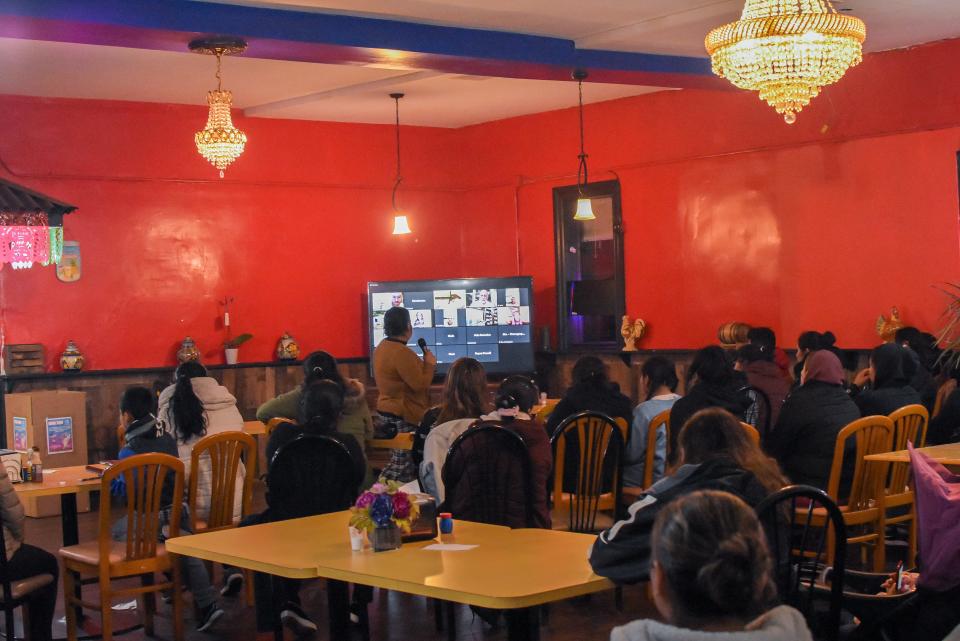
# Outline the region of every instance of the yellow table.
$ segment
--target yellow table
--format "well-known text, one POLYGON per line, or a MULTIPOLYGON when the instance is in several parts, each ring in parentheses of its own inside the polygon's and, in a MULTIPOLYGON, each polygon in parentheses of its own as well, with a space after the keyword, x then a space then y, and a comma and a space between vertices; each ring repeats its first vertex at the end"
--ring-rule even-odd
MULTIPOLYGON (((352 552, 347 531, 348 512, 175 538, 166 542, 167 551, 288 578, 323 578, 390 589, 464 604, 518 611, 510 619, 510 640, 537 639, 539 624, 526 608, 612 588, 612 582, 593 573, 586 559, 594 536, 560 531, 526 529, 512 530, 503 527, 457 521, 454 535, 443 536, 443 543, 478 545, 467 551, 432 551, 422 549, 437 541, 410 542, 397 551, 376 553, 371 550, 352 552)), ((340 624, 334 620, 348 611, 330 609, 331 639, 340 624)))
POLYGON ((398 433, 393 439, 368 439, 365 441, 367 448, 386 449, 390 449, 411 450, 413 446, 414 433, 409 432, 407 433, 398 433))
POLYGON ((76 495, 81 492, 88 492, 100 489, 100 478, 98 473, 87 469, 85 465, 58 468, 44 469, 42 483, 24 482, 13 484, 14 489, 21 498, 59 495, 61 499, 61 513, 63 546, 79 544, 76 495))
MULTIPOLYGON (((924 453, 935 461, 940 463, 945 466, 960 466, 960 443, 940 445, 922 448, 918 448, 917 451, 924 453)), ((886 453, 869 455, 864 457, 865 460, 898 463, 908 463, 910 462, 908 449, 886 453)))

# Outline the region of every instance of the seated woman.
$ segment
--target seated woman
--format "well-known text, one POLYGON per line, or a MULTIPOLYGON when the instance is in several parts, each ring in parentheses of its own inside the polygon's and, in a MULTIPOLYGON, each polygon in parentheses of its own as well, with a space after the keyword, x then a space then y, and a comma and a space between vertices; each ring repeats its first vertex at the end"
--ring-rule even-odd
POLYGON ((775 606, 777 595, 772 579, 772 562, 763 530, 751 507, 735 496, 720 491, 697 491, 673 502, 658 515, 652 531, 652 552, 651 591, 654 602, 665 622, 649 619, 636 621, 613 629, 610 641, 648 641, 673 639, 689 641, 812 641, 812 636, 801 613, 788 606, 775 606))
MULTIPOLYGON (((158 422, 176 439, 179 459, 184 463, 186 479, 191 475, 191 453, 196 442, 206 436, 228 431, 242 431, 243 419, 237 408, 235 397, 213 378, 208 376, 207 371, 199 362, 189 361, 178 366, 175 373, 175 383, 162 390, 159 399, 158 422)), ((197 500, 197 519, 205 520, 210 510, 212 470, 209 458, 205 457, 200 463, 197 500)), ((240 517, 245 469, 241 463, 238 470, 235 488, 234 509, 235 519, 240 517)))
POLYGON ((629 424, 632 417, 632 404, 629 398, 621 393, 619 386, 609 380, 607 368, 599 358, 592 356, 585 356, 578 359, 572 370, 573 383, 551 413, 546 424, 547 432, 552 436, 562 422, 571 415, 588 410, 604 413, 613 418, 622 418, 629 424))
MULTIPOLYGON (((512 375, 503 380, 497 392, 495 402, 496 409, 490 414, 481 417, 481 421, 499 421, 507 428, 522 437, 530 454, 531 463, 533 519, 536 527, 551 529, 551 520, 547 488, 553 464, 553 457, 550 443, 543 426, 529 415, 530 411, 539 400, 539 390, 536 385, 530 378, 520 375, 512 375)), ((526 527, 525 523, 518 522, 514 527, 526 527)), ((452 511, 456 514, 456 506, 449 506, 452 511)))
MULTIPOLYGON (((351 434, 362 447, 366 440, 373 437, 373 421, 367 400, 365 386, 358 380, 341 376, 336 359, 326 351, 316 351, 307 356, 303 363, 305 377, 301 385, 261 405, 257 411, 257 419, 264 422, 277 418, 295 419, 298 415, 300 402, 303 392, 313 383, 322 380, 329 380, 341 386, 344 391, 343 410, 337 422, 337 431, 344 434, 351 434)), ((364 484, 368 485, 373 482, 372 471, 368 468, 364 484)))
POLYGON ((600 534, 593 545, 589 559, 595 573, 619 583, 635 583, 650 579, 650 538, 655 518, 670 502, 698 490, 721 490, 736 495, 753 507, 787 483, 775 461, 765 455, 749 437, 737 418, 725 410, 712 408, 696 413, 679 431, 680 465, 671 475, 664 478, 639 497, 628 509, 628 517, 600 534))
MULTIPOLYGON (((844 427, 862 415, 843 387, 845 376, 839 358, 830 351, 820 350, 807 356, 801 375, 801 384, 784 402, 778 421, 764 443, 765 450, 777 460, 786 474, 794 483, 810 485, 826 490, 829 479, 837 436, 844 427)), ((854 460, 852 456, 845 458, 843 479, 840 491, 841 498, 849 493, 854 460)), ((855 439, 850 439, 849 445, 855 448, 855 439)))
POLYGON ((455 360, 447 374, 442 394, 441 407, 436 419, 436 426, 430 430, 424 442, 423 459, 419 468, 419 474, 422 490, 430 494, 437 500, 438 504, 443 502, 444 494, 441 473, 448 449, 456 438, 488 411, 486 374, 481 364, 475 358, 463 357, 455 360))
MULTIPOLYGON (((681 398, 675 391, 679 383, 674 363, 662 356, 652 356, 645 361, 641 369, 640 383, 646 399, 634 409, 630 438, 626 449, 623 466, 623 484, 628 487, 643 487, 647 449, 648 427, 652 419, 660 413, 670 410, 676 401, 681 398)), ((667 439, 665 429, 661 429, 656 438, 656 451, 654 455, 653 481, 657 481, 663 476, 666 457, 667 439)))
POLYGON ((7 577, 12 583, 38 575, 47 574, 51 575, 53 580, 47 585, 34 591, 26 601, 30 613, 27 637, 33 641, 52 641, 52 626, 57 598, 57 590, 59 571, 59 563, 57 557, 42 549, 25 543, 25 515, 23 507, 8 475, 5 466, 0 466, 0 519, 2 523, 7 563, 7 577))
POLYGON ((910 378, 906 372, 915 368, 912 358, 905 349, 894 343, 885 343, 873 349, 870 355, 868 368, 859 373, 854 382, 856 386, 870 385, 854 396, 854 401, 863 416, 888 415, 904 406, 921 403, 920 394, 909 385, 910 378))
MULTIPOLYGON (((823 334, 816 331, 805 331, 798 337, 794 368, 793 369, 793 382, 795 387, 799 385, 804 361, 809 354, 822 348, 828 342, 832 345, 835 341, 833 334, 829 331, 823 334)), ((775 424, 774 420, 771 424, 775 424)))
MULTIPOLYGON (((302 391, 298 416, 299 425, 289 422, 279 424, 271 434, 266 447, 267 461, 271 460, 279 448, 302 434, 314 434, 331 436, 344 443, 350 453, 356 472, 355 478, 362 478, 366 465, 361 446, 353 435, 337 432, 336 427, 342 411, 344 394, 341 386, 329 380, 318 380, 302 391)), ((255 578, 258 632, 269 632, 272 619, 271 598, 283 604, 280 617, 284 624, 301 634, 317 631, 317 626, 301 608, 299 596, 300 581, 276 578, 273 582, 273 590, 278 596, 272 598, 266 578, 258 574, 255 578)), ((271 521, 270 503, 272 498, 268 487, 266 498, 268 506, 265 512, 247 518, 241 525, 252 525, 271 521)), ((351 490, 354 497, 359 493, 359 486, 351 490)))
MULTIPOLYGON (((775 425, 784 400, 790 390, 790 381, 785 378, 781 369, 772 359, 772 352, 764 351, 760 346, 753 344, 747 344, 737 350, 736 363, 736 369, 743 372, 747 379, 748 384, 764 393, 769 401, 770 416, 767 425, 771 427, 775 425)), ((756 423, 763 421, 763 417, 759 415, 759 410, 750 409, 754 416, 752 421, 748 416, 748 421, 762 431, 762 426, 756 423)))
POLYGON ((680 429, 692 415, 700 410, 713 407, 725 409, 742 421, 753 401, 740 389, 746 385, 746 380, 734 370, 723 349, 717 346, 709 346, 700 349, 696 354, 688 372, 687 395, 676 401, 671 410, 671 427, 669 457, 668 463, 672 465, 676 463, 679 457, 677 442, 680 429))
POLYGON ((946 371, 946 376, 954 381, 951 391, 948 386, 945 396, 942 401, 939 413, 930 418, 927 434, 926 445, 936 445, 960 442, 960 383, 960 366, 955 366, 946 371))

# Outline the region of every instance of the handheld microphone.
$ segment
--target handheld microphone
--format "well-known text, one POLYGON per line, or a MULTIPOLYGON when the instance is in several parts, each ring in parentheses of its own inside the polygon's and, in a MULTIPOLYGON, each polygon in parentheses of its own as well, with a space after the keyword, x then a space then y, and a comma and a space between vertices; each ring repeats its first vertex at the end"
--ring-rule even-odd
POLYGON ((427 349, 427 344, 424 338, 419 338, 417 342, 418 345, 423 353, 425 354, 425 353, 427 349))

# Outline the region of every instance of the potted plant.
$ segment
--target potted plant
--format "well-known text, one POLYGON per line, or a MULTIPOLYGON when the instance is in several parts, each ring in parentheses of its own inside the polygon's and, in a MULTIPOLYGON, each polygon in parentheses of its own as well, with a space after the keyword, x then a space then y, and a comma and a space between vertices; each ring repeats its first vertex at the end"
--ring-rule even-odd
POLYGON ((382 478, 368 490, 362 493, 351 510, 350 526, 366 532, 375 552, 396 549, 401 546, 401 530, 408 533, 419 514, 419 508, 409 495, 399 489, 400 483, 382 478))
POLYGON ((229 338, 224 342, 225 355, 226 363, 231 365, 237 363, 238 359, 239 346, 253 338, 252 334, 244 333, 235 337, 229 338))

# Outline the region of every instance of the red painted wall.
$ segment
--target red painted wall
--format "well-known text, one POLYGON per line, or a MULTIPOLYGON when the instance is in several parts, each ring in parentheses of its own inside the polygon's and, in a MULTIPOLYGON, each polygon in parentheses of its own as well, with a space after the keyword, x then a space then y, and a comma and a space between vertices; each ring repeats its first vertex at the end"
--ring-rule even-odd
MULTIPOLYGON (((575 182, 576 112, 563 110, 453 130, 405 128, 403 205, 411 210, 414 237, 391 235, 392 127, 236 118, 251 138, 246 152, 221 182, 192 148, 192 132, 204 123, 204 109, 195 107, 1 97, 0 155, 20 183, 81 206, 66 222, 66 238, 81 242, 84 275, 78 283, 60 284, 51 268, 0 272, 0 301, 5 342, 45 343, 51 365, 69 338, 78 341, 93 369, 171 364, 176 346, 187 333, 197 339, 208 361, 220 360, 217 299, 234 295, 233 329, 255 333, 241 360, 270 360, 277 337, 287 329, 308 349, 325 348, 342 357, 365 354, 364 297, 366 280, 530 273, 535 279, 538 325, 555 322, 552 187, 575 182)), ((643 347, 696 347, 714 340, 717 326, 732 319, 773 326, 788 346, 802 330, 831 328, 845 347, 868 347, 877 341, 872 327, 878 314, 897 304, 907 321, 934 328, 944 302, 932 285, 955 278, 960 261, 956 154, 960 141, 960 40, 873 56, 813 102, 792 128, 752 95, 736 92, 666 92, 588 106, 585 123, 592 178, 621 180, 625 226, 628 310, 650 322, 643 347)))

